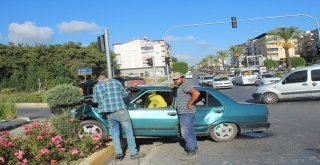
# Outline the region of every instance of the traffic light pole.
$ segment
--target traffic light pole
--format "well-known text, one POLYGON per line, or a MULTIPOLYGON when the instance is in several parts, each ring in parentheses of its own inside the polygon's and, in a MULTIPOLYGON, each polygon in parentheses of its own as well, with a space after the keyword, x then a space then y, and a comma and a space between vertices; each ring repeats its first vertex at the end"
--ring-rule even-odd
POLYGON ((111 62, 110 53, 109 42, 108 31, 106 28, 104 32, 105 42, 105 48, 106 52, 105 50, 106 56, 107 66, 107 70, 108 78, 111 79, 112 79, 112 73, 111 62))
POLYGON ((155 85, 157 81, 156 74, 155 60, 155 59, 154 55, 152 58, 153 66, 153 70, 154 80, 155 85))
MULTIPOLYGON (((316 23, 318 31, 318 40, 317 44, 319 48, 320 46, 320 30, 319 22, 313 17, 309 15, 305 14, 296 14, 292 15, 276 16, 267 17, 257 18, 246 19, 242 20, 237 20, 237 22, 241 22, 256 21, 270 19, 284 18, 291 17, 295 17, 302 16, 307 17, 311 19, 316 23)), ((177 25, 172 27, 168 29, 165 33, 163 40, 166 41, 166 39, 168 32, 174 29, 179 28, 185 27, 202 26, 212 25, 219 24, 223 24, 232 23, 235 21, 226 21, 224 22, 215 22, 201 23, 195 24, 177 25)))

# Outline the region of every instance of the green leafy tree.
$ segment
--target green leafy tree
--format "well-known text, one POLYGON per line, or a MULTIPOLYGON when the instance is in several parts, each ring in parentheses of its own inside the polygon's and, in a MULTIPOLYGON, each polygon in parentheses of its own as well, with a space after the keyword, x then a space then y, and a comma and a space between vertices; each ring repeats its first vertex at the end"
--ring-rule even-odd
POLYGON ((302 67, 306 65, 306 60, 304 58, 300 57, 292 57, 290 58, 292 65, 292 67, 297 68, 298 67, 302 67))
POLYGON ((188 70, 188 64, 185 62, 177 62, 173 64, 173 72, 177 72, 186 73, 188 70))
POLYGON ((280 65, 279 64, 278 61, 276 61, 271 59, 268 59, 264 60, 263 64, 267 69, 276 68, 280 65))

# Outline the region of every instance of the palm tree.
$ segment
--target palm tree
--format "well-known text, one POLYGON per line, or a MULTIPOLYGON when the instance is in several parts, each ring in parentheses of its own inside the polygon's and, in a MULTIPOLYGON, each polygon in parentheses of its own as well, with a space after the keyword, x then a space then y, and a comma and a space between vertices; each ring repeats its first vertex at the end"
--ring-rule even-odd
POLYGON ((206 69, 208 65, 208 59, 204 58, 200 61, 199 65, 200 64, 202 69, 205 70, 206 70, 206 69))
POLYGON ((276 28, 276 29, 269 32, 269 34, 274 35, 281 39, 282 41, 279 42, 279 44, 283 49, 284 47, 286 58, 286 63, 289 71, 293 70, 292 69, 290 57, 289 53, 289 49, 294 47, 294 44, 289 40, 299 37, 302 33, 302 31, 295 27, 290 27, 286 28, 280 27, 281 28, 276 28))
POLYGON ((238 69, 239 67, 239 59, 242 54, 243 54, 245 49, 244 46, 231 46, 229 49, 229 50, 232 55, 236 60, 237 64, 238 69))
POLYGON ((215 58, 217 58, 213 55, 208 55, 206 58, 211 67, 211 71, 212 73, 214 68, 215 62, 215 58))
POLYGON ((219 56, 222 62, 222 66, 225 73, 225 64, 224 63, 225 59, 228 55, 228 51, 224 50, 220 50, 222 51, 218 51, 217 53, 219 56))

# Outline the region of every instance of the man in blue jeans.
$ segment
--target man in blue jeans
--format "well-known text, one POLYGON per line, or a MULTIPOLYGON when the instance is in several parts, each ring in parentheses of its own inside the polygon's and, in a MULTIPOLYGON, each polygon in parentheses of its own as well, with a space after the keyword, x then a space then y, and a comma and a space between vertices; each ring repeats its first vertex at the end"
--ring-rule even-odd
POLYGON ((184 138, 186 145, 186 149, 187 153, 186 156, 185 156, 180 159, 184 160, 188 160, 193 158, 197 156, 198 147, 197 145, 197 141, 195 133, 193 126, 193 121, 195 117, 195 108, 193 104, 198 98, 200 95, 199 91, 193 88, 191 84, 187 83, 183 74, 177 72, 172 75, 173 82, 174 80, 175 85, 177 85, 177 98, 176 105, 180 123, 182 137, 184 138))
POLYGON ((98 110, 102 115, 107 117, 109 126, 110 126, 110 130, 112 134, 112 138, 115 148, 115 154, 116 152, 115 160, 123 160, 123 153, 120 141, 120 126, 122 127, 126 135, 129 150, 131 155, 130 157, 132 160, 140 158, 146 155, 143 153, 138 153, 136 146, 135 139, 133 133, 132 126, 130 118, 129 113, 123 99, 128 96, 128 94, 123 87, 119 81, 114 79, 109 80, 103 75, 99 75, 97 79, 98 83, 94 86, 93 91, 93 102, 99 103, 98 110))

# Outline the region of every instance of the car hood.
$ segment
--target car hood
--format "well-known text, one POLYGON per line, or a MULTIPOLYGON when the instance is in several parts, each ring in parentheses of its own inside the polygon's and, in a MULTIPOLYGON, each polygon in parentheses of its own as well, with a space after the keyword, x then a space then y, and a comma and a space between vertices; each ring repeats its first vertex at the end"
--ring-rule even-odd
POLYGON ((271 78, 263 78, 262 81, 276 81, 282 79, 279 77, 275 77, 271 78))

